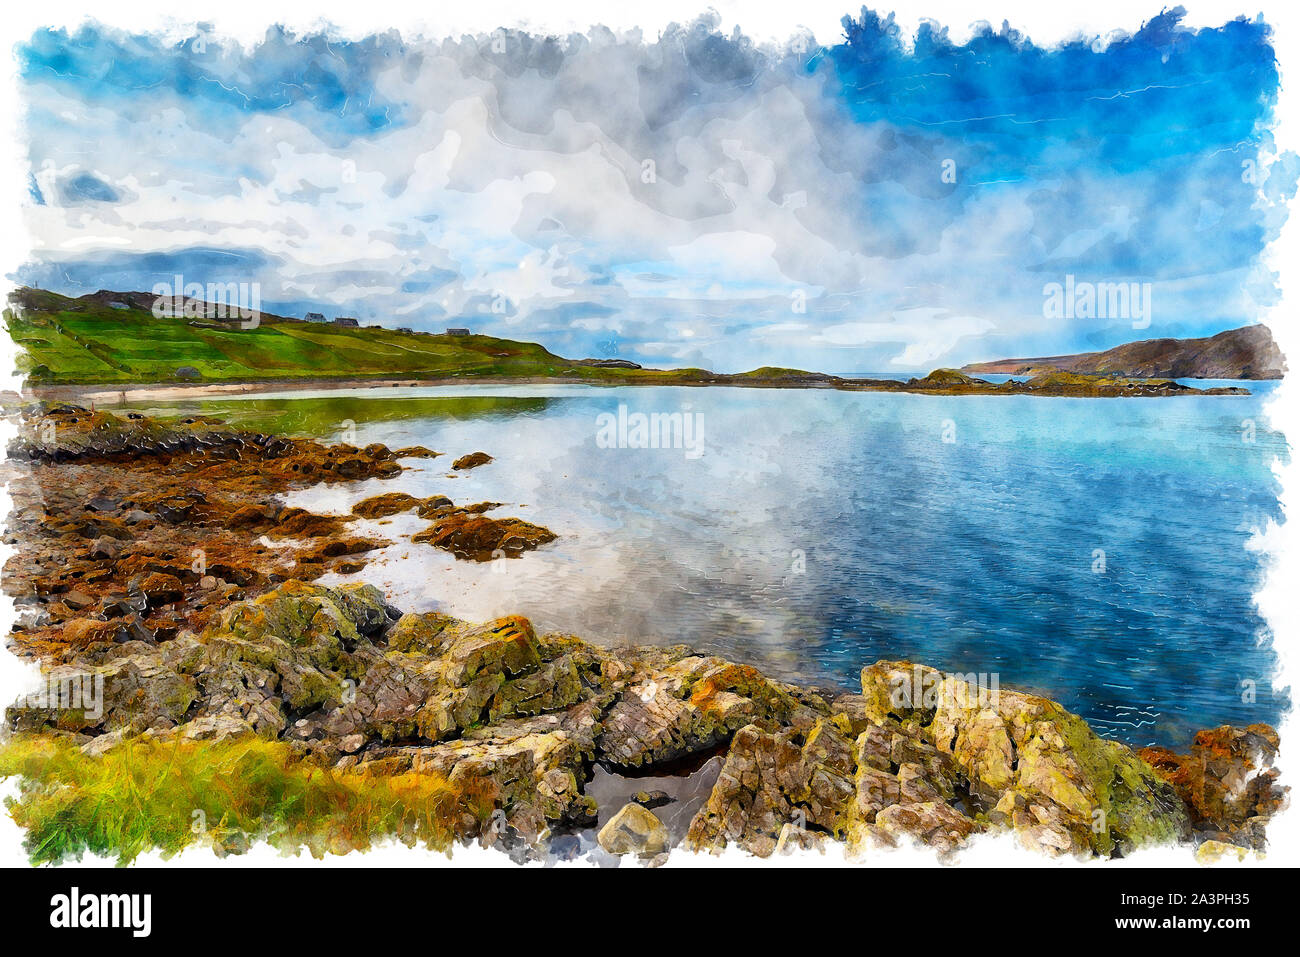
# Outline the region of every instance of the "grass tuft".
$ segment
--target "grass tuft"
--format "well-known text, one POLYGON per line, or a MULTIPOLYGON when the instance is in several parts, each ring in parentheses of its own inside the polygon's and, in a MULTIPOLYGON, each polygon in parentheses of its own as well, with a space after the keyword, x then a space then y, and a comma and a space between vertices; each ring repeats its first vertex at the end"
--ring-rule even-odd
POLYGON ((6 801, 10 816, 27 832, 26 849, 33 864, 62 862, 88 851, 128 864, 142 853, 156 848, 168 857, 192 845, 210 844, 218 854, 239 853, 262 840, 289 854, 306 847, 313 856, 362 850, 388 838, 445 851, 451 848, 458 820, 486 819, 492 808, 486 796, 458 790, 438 775, 418 773, 384 776, 357 771, 334 771, 310 764, 286 744, 246 736, 218 742, 132 740, 97 756, 84 755, 72 740, 45 735, 20 735, 0 747, 0 778, 19 777, 19 793, 6 801))

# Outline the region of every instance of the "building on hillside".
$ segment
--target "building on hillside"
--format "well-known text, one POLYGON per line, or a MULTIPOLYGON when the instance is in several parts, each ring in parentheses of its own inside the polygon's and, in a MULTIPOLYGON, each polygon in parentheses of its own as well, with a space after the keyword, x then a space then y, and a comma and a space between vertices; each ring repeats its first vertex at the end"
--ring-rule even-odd
POLYGON ((446 329, 446 335, 451 336, 466 336, 470 335, 470 330, 466 328, 450 327, 446 329))
POLYGON ((398 327, 396 331, 402 333, 410 334, 414 331, 409 327, 398 327))
POLYGON ((328 321, 322 313, 316 312, 307 312, 304 317, 304 321, 316 323, 324 323, 328 321))
POLYGON ((333 319, 333 324, 340 327, 357 328, 359 324, 357 319, 350 317, 344 317, 340 316, 333 319))

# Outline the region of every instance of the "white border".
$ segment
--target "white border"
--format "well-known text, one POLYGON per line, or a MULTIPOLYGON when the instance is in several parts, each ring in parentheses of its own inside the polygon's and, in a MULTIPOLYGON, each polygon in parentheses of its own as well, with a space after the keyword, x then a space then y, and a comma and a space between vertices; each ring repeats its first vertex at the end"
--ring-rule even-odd
MULTIPOLYGON (((606 0, 547 0, 544 6, 519 0, 476 0, 471 4, 429 4, 397 0, 224 0, 219 9, 195 18, 177 18, 175 3, 161 0, 117 0, 111 7, 82 0, 48 0, 36 5, 9 3, 0 8, 0 208, 11 211, 0 234, 0 272, 8 272, 24 261, 32 247, 15 212, 26 198, 27 169, 18 122, 19 108, 16 66, 9 52, 41 26, 74 28, 89 19, 133 31, 169 30, 186 36, 200 18, 215 32, 251 44, 260 39, 271 22, 302 30, 328 25, 340 36, 359 36, 396 27, 405 35, 443 36, 490 31, 500 26, 529 28, 535 32, 584 32, 595 23, 619 30, 639 27, 650 37, 672 22, 688 23, 710 6, 719 12, 725 32, 737 25, 755 41, 783 41, 809 28, 821 43, 833 43, 841 36, 840 17, 857 12, 862 0, 805 0, 798 4, 768 0, 662 0, 614 5, 606 0)), ((934 19, 949 27, 953 40, 965 40, 974 24, 985 19, 999 26, 1004 19, 1041 46, 1082 35, 1104 35, 1118 29, 1132 32, 1162 9, 1160 0, 1146 4, 1101 0, 1073 9, 1032 0, 907 0, 906 4, 869 3, 884 14, 893 6, 904 36, 911 36, 922 19, 934 19)), ((1272 28, 1283 84, 1276 113, 1277 148, 1300 153, 1300 93, 1287 87, 1300 85, 1300 8, 1292 2, 1273 0, 1248 8, 1222 0, 1190 0, 1186 26, 1218 26, 1240 15, 1261 13, 1272 28)), ((1256 542, 1271 556, 1268 577, 1256 600, 1274 635, 1282 666, 1274 686, 1292 686, 1300 627, 1300 522, 1263 529, 1256 542)), ((1286 268, 1300 261, 1300 225, 1293 216, 1266 256, 1282 278, 1283 300, 1265 319, 1293 369, 1267 410, 1273 427, 1293 436, 1300 434, 1300 331, 1295 320, 1299 281, 1286 268)), ((220 862, 204 848, 185 853, 170 864, 239 867, 275 863, 338 867, 447 865, 447 858, 398 846, 316 862, 305 856, 286 859, 265 848, 220 862)), ((1270 850, 1261 866, 1294 865, 1300 861, 1300 812, 1291 811, 1276 818, 1269 828, 1270 850)), ((1053 862, 1015 850, 1008 841, 992 841, 964 856, 967 863, 1053 866, 1053 862)), ((0 865, 26 866, 17 827, 0 811, 0 865)), ((1128 862, 1104 862, 1105 867, 1137 865, 1191 866, 1193 857, 1185 849, 1143 853, 1128 862)), ((1300 493, 1300 463, 1274 466, 1283 483, 1283 514, 1296 516, 1300 493)), ((11 701, 28 681, 12 656, 0 651, 0 698, 11 701)), ((502 855, 457 851, 456 865, 515 867, 502 855)), ((13 343, 0 335, 0 390, 13 389, 13 343)), ((1300 725, 1289 714, 1282 723, 1283 768, 1291 767, 1300 725)), ((801 866, 839 863, 838 855, 810 856, 768 863, 801 866)), ((889 856, 888 864, 934 865, 934 856, 928 853, 889 856)), ((0 633, 6 633, 13 617, 11 601, 0 596, 0 633)), ((675 862, 703 866, 719 862, 711 859, 675 855, 675 862)), ((13 434, 12 424, 0 422, 0 445, 13 434)), ((9 495, 0 491, 0 515, 9 512, 9 495)), ((155 853, 140 860, 145 865, 163 863, 155 853)), ((0 295, 6 295, 12 285, 0 279, 0 295)), ((0 546, 0 563, 8 556, 8 547, 0 546)))

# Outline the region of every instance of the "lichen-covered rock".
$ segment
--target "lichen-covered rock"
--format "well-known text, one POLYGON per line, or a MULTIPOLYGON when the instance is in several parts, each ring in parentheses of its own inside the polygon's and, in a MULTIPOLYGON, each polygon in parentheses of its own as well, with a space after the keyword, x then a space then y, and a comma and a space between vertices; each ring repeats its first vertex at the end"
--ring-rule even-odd
POLYGON ((704 807, 691 822, 686 844, 694 850, 719 849, 734 843, 762 857, 776 851, 784 827, 791 824, 802 831, 812 827, 831 835, 842 835, 846 824, 844 816, 853 788, 854 763, 851 744, 834 721, 822 718, 806 735, 790 730, 767 733, 755 725, 746 726, 735 735, 720 775, 704 807))
POLYGON ((927 742, 952 758, 971 794, 991 823, 1011 825, 1028 845, 1051 852, 1113 854, 1126 853, 1143 844, 1173 842, 1188 836, 1190 821, 1175 793, 1144 761, 1123 745, 1097 737, 1082 719, 1046 698, 1000 688, 975 676, 949 675, 905 662, 878 662, 861 673, 866 711, 882 723, 890 719, 921 722, 927 742))
POLYGON ((201 636, 207 658, 200 669, 209 672, 226 668, 236 671, 243 665, 274 674, 279 695, 289 709, 296 711, 338 705, 347 691, 344 681, 356 679, 361 667, 351 652, 365 641, 361 630, 369 622, 387 616, 381 593, 372 586, 344 586, 334 589, 291 581, 273 592, 230 606, 201 636))
POLYGON ((448 626, 456 621, 449 616, 433 613, 406 613, 399 618, 387 635, 387 644, 389 649, 400 652, 409 652, 435 656, 440 655, 446 644, 442 637, 448 626))
POLYGON ((37 731, 51 729, 74 732, 105 733, 122 731, 124 735, 137 735, 147 730, 160 730, 175 726, 183 720, 198 696, 194 680, 172 668, 161 651, 151 649, 121 656, 102 664, 81 663, 46 670, 39 691, 26 696, 6 711, 6 721, 11 729, 17 731, 37 731))
MULTIPOLYGON (((477 625, 436 613, 402 615, 371 585, 329 587, 293 582, 215 611, 202 633, 183 631, 160 643, 138 629, 137 598, 123 593, 102 605, 113 619, 99 623, 111 640, 90 640, 67 659, 68 673, 88 676, 80 703, 26 699, 6 712, 11 730, 71 733, 91 756, 134 738, 218 740, 247 733, 283 740, 321 766, 444 775, 464 798, 459 836, 518 847, 544 840, 553 828, 591 826, 598 811, 586 789, 594 765, 643 768, 726 750, 721 771, 686 834, 686 844, 701 851, 736 845, 760 855, 842 839, 854 853, 916 840, 947 854, 983 831, 1009 828, 1040 851, 1108 856, 1187 837, 1194 821, 1200 839, 1263 848, 1266 820, 1285 799, 1274 769, 1277 734, 1263 725, 1198 734, 1191 756, 1146 751, 1159 772, 1119 743, 1099 739, 1081 719, 1046 699, 904 662, 880 662, 862 670, 862 694, 836 696, 774 682, 750 667, 676 646, 604 650, 566 633, 538 636, 527 619, 512 616, 477 625)), ((635 852, 657 854, 658 842, 615 829, 635 852)), ((134 575, 164 574, 146 558, 135 554, 134 575)), ((632 803, 655 803, 648 793, 632 803)))
MULTIPOLYGON (((429 746, 372 747, 362 755, 341 758, 340 767, 363 767, 387 773, 420 772, 443 774, 452 784, 473 790, 501 812, 500 824, 507 824, 531 842, 540 838, 542 828, 551 824, 585 825, 595 821, 596 803, 581 791, 594 750, 594 733, 600 708, 592 702, 581 702, 559 713, 523 719, 507 719, 489 728, 469 732, 459 739, 429 746)), ((492 821, 481 822, 491 838, 492 821)), ((483 836, 477 831, 466 836, 483 836)))
POLYGON ((757 670, 713 657, 688 656, 647 674, 638 674, 606 717, 599 745, 602 757, 612 764, 633 767, 672 759, 708 749, 726 740, 738 729, 752 723, 771 730, 783 727, 810 728, 819 715, 780 685, 765 678, 757 670))
POLYGON ((901 803, 885 808, 875 817, 874 832, 884 843, 895 845, 904 838, 934 849, 941 854, 948 854, 964 846, 974 834, 982 829, 978 823, 942 801, 934 801, 901 803))

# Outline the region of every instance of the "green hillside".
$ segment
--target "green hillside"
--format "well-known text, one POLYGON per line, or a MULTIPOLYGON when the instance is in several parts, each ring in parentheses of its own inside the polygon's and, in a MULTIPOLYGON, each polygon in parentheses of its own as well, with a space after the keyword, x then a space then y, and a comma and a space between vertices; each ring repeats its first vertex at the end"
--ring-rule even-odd
POLYGON ((75 299, 42 290, 20 289, 11 298, 14 307, 4 313, 9 336, 19 345, 18 368, 34 385, 184 381, 180 369, 196 369, 198 381, 221 381, 409 376, 423 378, 542 377, 614 382, 709 379, 704 369, 663 371, 601 367, 556 356, 537 344, 477 335, 455 336, 408 333, 378 327, 350 328, 308 323, 263 314, 259 326, 251 330, 209 319, 156 318, 144 305, 144 295, 101 293, 75 299))

